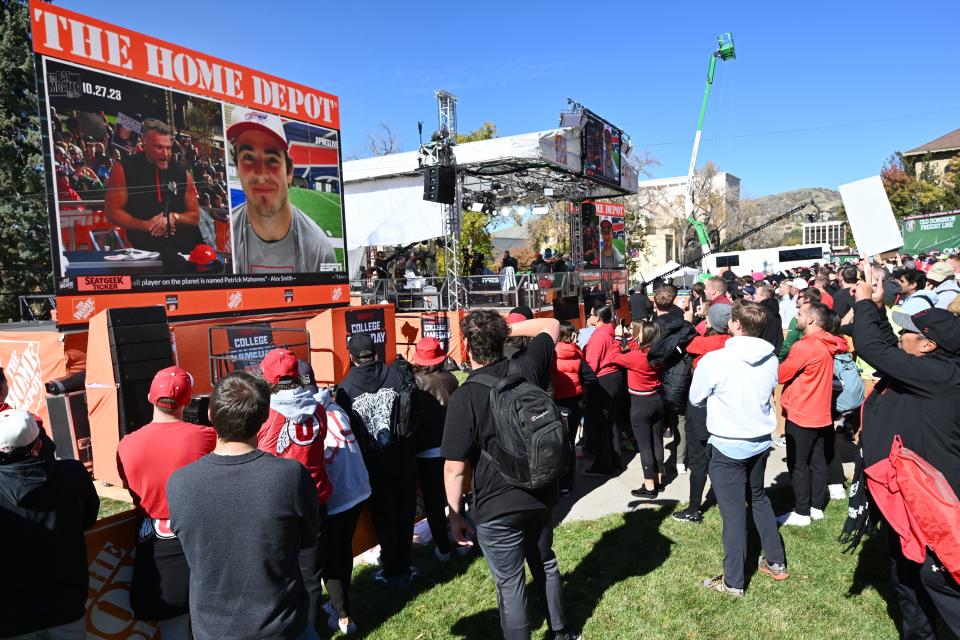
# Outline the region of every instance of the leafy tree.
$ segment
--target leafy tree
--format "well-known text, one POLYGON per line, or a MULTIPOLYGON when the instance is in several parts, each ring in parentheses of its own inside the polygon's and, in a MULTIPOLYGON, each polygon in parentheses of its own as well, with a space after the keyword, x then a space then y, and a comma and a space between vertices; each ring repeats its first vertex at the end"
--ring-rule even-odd
POLYGON ((945 191, 944 200, 944 210, 960 210, 960 153, 948 162, 944 175, 943 186, 945 191))
POLYGON ((924 169, 921 176, 912 176, 905 168, 902 155, 897 153, 889 158, 881 170, 880 175, 893 211, 898 218, 942 211, 946 196, 946 192, 937 179, 924 169))
POLYGON ((50 249, 50 236, 46 206, 39 116, 27 3, 16 0, 0 0, 0 123, 0 195, 0 232, 2 236, 0 243, 0 320, 19 319, 18 295, 37 293, 52 293, 53 288, 50 249))
POLYGON ((493 123, 488 121, 484 121, 483 125, 477 129, 466 133, 457 135, 457 143, 464 143, 492 139, 498 137, 497 126, 493 123))
POLYGON ((569 211, 567 202, 551 203, 546 213, 539 215, 533 216, 529 223, 528 240, 531 247, 537 252, 543 248, 549 247, 565 255, 569 255, 570 244, 569 231, 569 211))

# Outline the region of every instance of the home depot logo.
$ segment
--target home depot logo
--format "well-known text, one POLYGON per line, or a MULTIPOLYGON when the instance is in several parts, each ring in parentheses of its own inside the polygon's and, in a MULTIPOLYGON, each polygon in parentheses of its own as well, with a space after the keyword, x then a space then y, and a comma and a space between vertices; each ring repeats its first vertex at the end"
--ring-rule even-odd
POLYGON ((96 306, 93 298, 88 298, 83 300, 78 300, 74 302, 74 311, 73 315, 74 319, 83 321, 89 319, 94 314, 96 306))
POLYGON ((229 295, 227 303, 227 307, 230 309, 235 309, 239 308, 242 304, 242 292, 238 291, 234 291, 229 295))
MULTIPOLYGON (((159 636, 157 627, 149 623, 136 620, 130 602, 129 593, 133 572, 133 550, 122 546, 115 539, 105 539, 92 549, 88 546, 89 563, 88 568, 89 581, 86 608, 86 638, 101 640, 156 640, 159 636)), ((97 537, 110 535, 105 532, 100 532, 97 537)))
POLYGON ((23 345, 22 351, 14 350, 10 352, 5 372, 9 388, 6 400, 11 406, 33 412, 39 411, 43 390, 41 376, 39 350, 39 342, 31 341, 19 343, 23 345))
POLYGON ((335 287, 331 293, 331 299, 333 302, 337 302, 341 299, 343 294, 342 287, 335 287))

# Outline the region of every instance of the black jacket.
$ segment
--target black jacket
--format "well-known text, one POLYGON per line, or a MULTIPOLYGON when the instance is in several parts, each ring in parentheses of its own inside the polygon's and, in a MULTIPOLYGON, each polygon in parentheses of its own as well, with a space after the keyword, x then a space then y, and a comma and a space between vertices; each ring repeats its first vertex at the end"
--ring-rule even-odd
POLYGON ((940 471, 956 493, 960 496, 960 359, 939 351, 920 357, 911 355, 898 348, 897 339, 884 314, 870 301, 861 301, 854 304, 853 332, 855 349, 860 357, 876 369, 881 378, 863 406, 861 440, 865 468, 889 456, 894 435, 900 435, 904 446, 912 450, 940 471))
POLYGON ((51 460, 32 458, 25 461, 0 465, 0 537, 4 542, 3 579, 0 583, 0 637, 23 634, 72 622, 84 615, 88 586, 88 568, 84 531, 96 522, 100 502, 92 481, 83 464, 73 460, 51 460))
POLYGON ((784 341, 784 336, 782 328, 782 322, 779 310, 779 305, 777 300, 773 298, 768 298, 759 303, 766 310, 766 325, 760 337, 770 343, 774 348, 774 353, 779 353, 784 341))
POLYGON ((648 354, 648 361, 653 366, 662 366, 661 382, 664 399, 679 415, 684 414, 687 404, 687 399, 692 378, 692 358, 684 350, 691 340, 698 335, 693 325, 683 319, 670 314, 665 314, 657 317, 655 321, 660 328, 661 336, 652 346, 648 354))
POLYGON ((637 292, 629 296, 629 305, 631 316, 633 321, 643 320, 649 317, 652 311, 652 303, 646 294, 642 292, 637 292))
POLYGON ((381 406, 381 410, 373 412, 373 416, 379 419, 376 426, 382 426, 389 423, 393 414, 393 399, 379 396, 378 391, 387 388, 399 391, 402 381, 396 369, 377 360, 369 363, 351 366, 346 378, 339 384, 335 398, 336 403, 341 406, 350 418, 352 430, 370 466, 369 460, 366 456, 370 451, 378 449, 369 429, 375 425, 368 425, 354 407, 354 402, 362 396, 368 395, 373 396, 372 404, 381 406))
POLYGON ((418 390, 417 397, 413 405, 414 409, 414 422, 418 425, 416 433, 417 451, 421 452, 441 446, 444 422, 446 417, 446 408, 449 398, 459 385, 455 376, 450 372, 441 369, 430 373, 422 372, 415 373, 418 390))

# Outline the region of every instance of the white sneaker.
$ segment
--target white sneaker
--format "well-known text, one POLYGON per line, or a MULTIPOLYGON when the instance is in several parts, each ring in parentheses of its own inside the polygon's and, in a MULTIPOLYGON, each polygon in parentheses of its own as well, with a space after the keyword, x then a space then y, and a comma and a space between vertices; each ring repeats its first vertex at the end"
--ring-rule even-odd
POLYGON ((843 500, 847 499, 847 497, 844 486, 843 484, 832 484, 828 486, 830 500, 843 500))
POLYGON ((777 517, 778 524, 782 526, 809 526, 811 522, 811 517, 798 514, 796 512, 792 511, 777 517))
POLYGON ((811 507, 810 512, 810 519, 813 521, 819 521, 824 519, 824 513, 822 510, 811 507))
POLYGON ((680 475, 687 473, 687 466, 682 463, 677 463, 676 466, 677 474, 680 475))
POLYGON ((333 609, 328 600, 323 606, 323 610, 327 615, 328 618, 327 623, 328 628, 332 631, 337 631, 337 630, 346 635, 350 635, 356 632, 357 628, 354 622, 348 618, 346 623, 341 621, 338 615, 333 609))
POLYGON ((773 444, 780 448, 786 448, 786 441, 784 436, 780 436, 772 438, 773 444))

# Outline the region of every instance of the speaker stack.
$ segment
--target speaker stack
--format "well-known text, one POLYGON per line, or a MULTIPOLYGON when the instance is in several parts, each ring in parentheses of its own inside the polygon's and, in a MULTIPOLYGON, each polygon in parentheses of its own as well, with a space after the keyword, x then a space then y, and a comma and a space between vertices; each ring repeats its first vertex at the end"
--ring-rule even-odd
POLYGON ((87 411, 86 394, 84 388, 84 373, 79 373, 62 379, 51 381, 45 385, 47 392, 46 401, 49 424, 47 426, 56 448, 56 453, 59 458, 79 460, 90 468, 92 464, 92 455, 90 441, 90 429, 87 411))
POLYGON ((166 310, 163 306, 120 308, 108 309, 107 324, 114 377, 118 387, 118 395, 120 438, 152 421, 153 409, 147 397, 152 380, 158 371, 175 364, 166 310))

